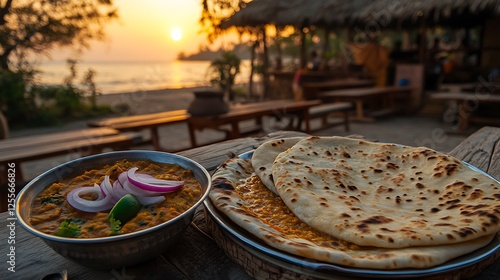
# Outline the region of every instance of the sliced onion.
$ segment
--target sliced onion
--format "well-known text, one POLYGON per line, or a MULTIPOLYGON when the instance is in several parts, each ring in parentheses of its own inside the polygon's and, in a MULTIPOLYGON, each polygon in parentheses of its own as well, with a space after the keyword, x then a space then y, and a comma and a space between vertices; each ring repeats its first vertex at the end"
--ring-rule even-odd
POLYGON ((184 181, 178 181, 157 179, 148 174, 134 173, 138 168, 134 167, 127 171, 119 174, 118 179, 111 184, 110 177, 106 175, 100 185, 94 184, 94 187, 82 187, 74 189, 67 194, 67 199, 69 204, 76 209, 87 212, 97 212, 111 209, 115 203, 128 193, 134 194, 143 205, 148 205, 161 202, 166 199, 161 193, 169 193, 175 191, 184 185, 184 181), (81 195, 95 193, 99 196, 97 200, 87 200, 82 198, 81 195))
POLYGON ((128 180, 127 173, 125 170, 124 172, 120 173, 118 177, 118 181, 119 181, 121 185, 124 185, 125 181, 127 181, 128 180))
POLYGON ((113 192, 115 197, 119 199, 118 200, 120 199, 128 193, 123 187, 117 179, 113 184, 113 192))
POLYGON ((122 189, 126 193, 130 193, 135 195, 141 204, 146 205, 155 204, 161 202, 166 199, 165 198, 165 197, 157 192, 152 192, 144 190, 135 186, 131 183, 129 181, 125 181, 125 183, 122 189))
MULTIPOLYGON (((126 181, 123 186, 124 190, 128 192, 126 193, 130 193, 136 196, 151 196, 150 194, 151 192, 146 191, 133 185, 130 181, 126 181)), ((153 194, 156 195, 158 195, 158 193, 153 194)))
POLYGON ((165 185, 171 185, 169 184, 177 185, 177 184, 182 181, 168 180, 162 179, 158 179, 151 175, 147 174, 136 173, 135 176, 141 180, 142 182, 154 184, 165 185))
POLYGON ((147 182, 148 181, 153 181, 153 180, 146 178, 143 176, 136 176, 135 171, 139 168, 135 167, 128 170, 127 173, 128 180, 134 185, 144 190, 156 192, 167 193, 175 191, 182 187, 185 181, 175 181, 169 180, 155 179, 153 183, 147 182))
POLYGON ((110 196, 104 196, 101 187, 95 183, 94 187, 84 187, 76 188, 71 191, 67 194, 67 200, 70 205, 76 209, 86 212, 96 212, 108 210, 112 208, 114 204, 110 200, 110 196), (81 197, 81 195, 88 194, 90 193, 95 193, 99 196, 97 200, 88 200, 81 197))
POLYGON ((109 196, 110 201, 114 204, 115 203, 120 199, 115 195, 115 194, 108 175, 106 175, 104 179, 101 183, 100 186, 105 196, 109 196))

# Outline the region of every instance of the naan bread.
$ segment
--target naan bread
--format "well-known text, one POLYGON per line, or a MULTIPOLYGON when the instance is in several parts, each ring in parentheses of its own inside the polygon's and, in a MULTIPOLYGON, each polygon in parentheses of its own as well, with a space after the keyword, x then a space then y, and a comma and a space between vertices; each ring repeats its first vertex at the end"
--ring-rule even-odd
POLYGON ((235 158, 227 161, 214 173, 212 187, 209 197, 216 207, 238 225, 272 247, 300 256, 350 267, 381 269, 424 268, 438 265, 458 256, 466 254, 486 245, 492 240, 493 236, 488 236, 458 244, 412 248, 392 249, 369 247, 361 247, 349 242, 341 240, 315 230, 299 220, 288 208, 279 197, 267 189, 253 171, 251 161, 243 159, 235 158))
POLYGON ((276 188, 284 202, 298 218, 312 227, 336 237, 360 245, 393 248, 450 244, 476 239, 483 236, 494 234, 500 231, 500 186, 498 182, 482 174, 471 169, 455 158, 429 149, 377 143, 340 137, 311 137, 301 141, 286 151, 278 155, 273 166, 273 175, 276 188))
POLYGON ((273 193, 278 194, 274 185, 272 174, 272 166, 275 159, 277 155, 291 147, 304 138, 305 137, 292 137, 282 139, 270 140, 264 143, 257 148, 254 152, 252 158, 252 164, 257 174, 261 179, 265 186, 269 188, 273 193))

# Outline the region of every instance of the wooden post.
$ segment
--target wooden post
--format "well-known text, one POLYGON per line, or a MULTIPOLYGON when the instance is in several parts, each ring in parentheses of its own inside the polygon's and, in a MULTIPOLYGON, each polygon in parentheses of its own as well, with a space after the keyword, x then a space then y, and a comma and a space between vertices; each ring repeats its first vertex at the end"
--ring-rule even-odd
POLYGON ((330 49, 330 43, 329 36, 331 31, 329 27, 325 27, 324 32, 324 37, 325 41, 323 45, 322 56, 322 58, 325 68, 328 66, 327 63, 328 62, 327 59, 326 55, 327 53, 330 49))
POLYGON ((282 39, 281 35, 281 31, 282 29, 280 27, 276 26, 276 37, 274 41, 277 49, 277 58, 275 68, 276 71, 281 71, 283 67, 283 59, 282 44, 281 39, 282 39))
POLYGON ((264 99, 268 98, 270 94, 270 87, 269 66, 269 57, 267 43, 267 36, 265 28, 266 28, 265 25, 262 29, 262 33, 263 51, 263 73, 264 93, 264 99))
POLYGON ((419 31, 420 36, 419 49, 419 60, 422 64, 426 65, 427 61, 426 56, 427 58, 427 41, 426 37, 427 29, 425 15, 423 15, 421 21, 421 25, 419 31))
POLYGON ((301 39, 300 58, 300 64, 301 68, 305 68, 307 65, 306 45, 306 35, 302 27, 300 30, 301 39))
POLYGON ((250 61, 251 67, 249 77, 249 83, 248 87, 249 93, 250 98, 253 98, 255 96, 254 91, 254 86, 253 79, 255 71, 255 65, 256 53, 256 49, 258 45, 258 40, 257 40, 251 44, 251 56, 250 61))

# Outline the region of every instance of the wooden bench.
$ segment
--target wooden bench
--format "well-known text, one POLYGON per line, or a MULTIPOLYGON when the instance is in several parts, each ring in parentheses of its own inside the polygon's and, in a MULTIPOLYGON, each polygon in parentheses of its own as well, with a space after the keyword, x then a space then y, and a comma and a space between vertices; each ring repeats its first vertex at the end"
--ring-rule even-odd
POLYGON ((303 97, 308 100, 311 100, 320 98, 320 93, 326 91, 345 89, 358 88, 373 87, 375 84, 373 80, 369 79, 337 79, 333 80, 320 82, 307 82, 302 84, 301 86, 303 90, 303 97))
MULTIPOLYGON (((105 148, 109 148, 114 150, 127 149, 136 142, 141 140, 139 135, 135 133, 121 133, 117 130, 110 128, 94 128, 88 129, 22 137, 11 138, 0 141, 0 169, 5 168, 9 165, 16 164, 16 181, 23 181, 22 170, 20 166, 23 162, 41 159, 64 154, 77 153, 82 156, 99 153, 105 148)), ((0 183, 5 184, 7 171, 6 173, 3 169, 0 178, 0 183)))
POLYGON ((455 132, 462 133, 466 133, 470 123, 483 123, 499 125, 500 121, 497 117, 481 117, 477 116, 476 112, 479 108, 479 105, 486 104, 500 104, 500 95, 498 94, 485 93, 479 92, 480 93, 457 92, 440 92, 431 94, 430 98, 437 101, 445 101, 454 102, 456 105, 458 125, 455 132))
POLYGON ((309 110, 309 119, 322 118, 322 126, 318 129, 322 129, 338 125, 344 125, 345 131, 349 131, 349 113, 353 108, 352 103, 348 102, 336 102, 334 103, 324 104, 312 107, 309 110), (336 122, 329 122, 327 118, 333 114, 338 114, 339 112, 342 116, 342 121, 336 122))
POLYGON ((352 102, 355 104, 356 114, 354 119, 360 121, 372 121, 376 117, 386 116, 396 113, 401 110, 405 110, 409 107, 408 102, 410 94, 415 90, 413 87, 401 86, 388 86, 384 87, 358 88, 349 89, 326 91, 319 94, 319 96, 325 103, 332 102, 338 102, 342 101, 347 102, 352 102), (381 106, 368 112, 364 110, 365 105, 372 105, 381 103, 381 106), (398 99, 403 100, 403 106, 400 107, 396 105, 398 99))
POLYGON ((175 110, 163 112, 130 116, 117 117, 88 122, 87 125, 91 127, 108 127, 116 129, 120 131, 138 131, 146 129, 150 129, 150 139, 155 150, 164 150, 160 144, 158 132, 158 127, 162 126, 175 124, 185 122, 190 118, 190 114, 185 110, 175 110))

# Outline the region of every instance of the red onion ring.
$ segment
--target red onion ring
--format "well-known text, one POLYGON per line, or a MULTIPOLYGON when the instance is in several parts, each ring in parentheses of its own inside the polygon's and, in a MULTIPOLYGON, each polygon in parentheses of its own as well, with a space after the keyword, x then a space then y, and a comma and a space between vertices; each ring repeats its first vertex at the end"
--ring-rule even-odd
POLYGON ((127 171, 127 176, 129 181, 134 185, 140 188, 148 191, 166 193, 172 192, 177 190, 184 185, 184 181, 177 181, 157 179, 153 179, 145 178, 142 176, 136 176, 135 171, 139 168, 133 167, 127 171))
POLYGON ((134 185, 129 181, 125 181, 123 188, 125 192, 130 193, 135 195, 141 204, 146 205, 148 205, 158 203, 166 199, 165 198, 164 196, 156 192, 152 192, 141 189, 134 185))
POLYGON ((110 200, 109 194, 107 197, 103 195, 102 190, 100 186, 94 183, 94 187, 82 187, 76 188, 71 191, 67 194, 67 202, 73 207, 81 211, 88 212, 96 212, 108 210, 112 208, 114 204, 110 200), (95 193, 99 196, 97 200, 90 200, 84 199, 79 195, 88 194, 90 193, 95 193))
POLYGON ((113 184, 113 192, 116 198, 120 199, 128 193, 123 187, 117 179, 113 184))
POLYGON ((158 179, 150 175, 146 174, 134 173, 139 168, 135 167, 125 172, 120 173, 117 179, 112 185, 108 174, 106 175, 100 185, 94 184, 94 187, 85 187, 75 188, 67 194, 67 200, 70 205, 76 209, 87 212, 97 212, 111 209, 116 202, 128 193, 134 194, 143 205, 156 204, 166 199, 161 193, 169 193, 177 190, 184 185, 184 181, 178 181, 158 179), (79 195, 94 193, 98 195, 98 200, 88 200, 84 199, 79 195))
POLYGON ((113 204, 117 202, 120 199, 114 194, 114 190, 112 186, 108 175, 106 175, 104 179, 101 183, 100 186, 105 196, 109 196, 110 200, 113 204))

